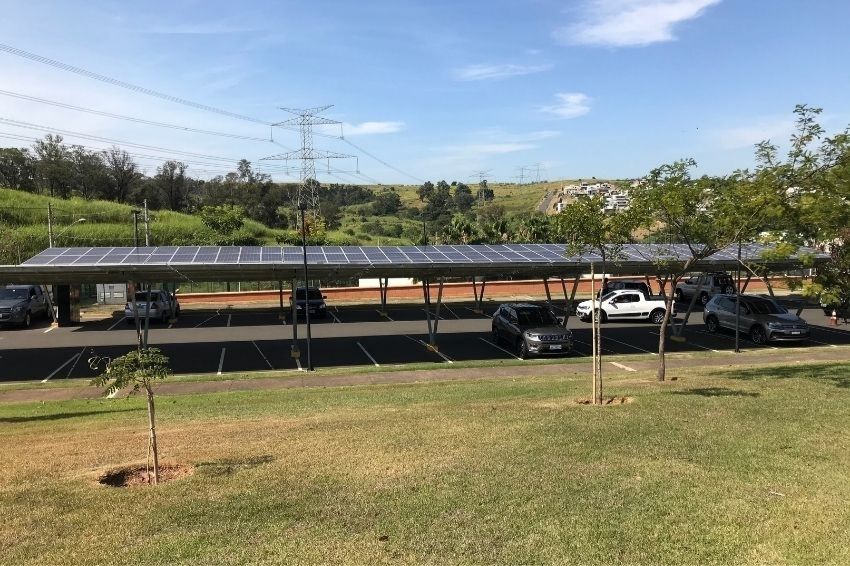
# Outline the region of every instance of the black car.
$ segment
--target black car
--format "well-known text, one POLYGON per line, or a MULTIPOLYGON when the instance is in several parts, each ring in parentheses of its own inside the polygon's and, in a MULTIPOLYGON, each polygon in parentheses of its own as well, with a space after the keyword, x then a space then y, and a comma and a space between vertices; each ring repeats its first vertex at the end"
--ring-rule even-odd
POLYGON ((502 304, 494 314, 492 322, 492 333, 496 344, 505 344, 510 347, 514 348, 520 358, 525 358, 531 355, 547 355, 568 353, 572 348, 572 335, 571 331, 561 326, 556 316, 549 310, 538 305, 523 303, 502 304))
POLYGON ((295 291, 295 300, 296 312, 299 317, 305 316, 305 309, 309 309, 310 317, 323 318, 327 317, 327 309, 325 301, 327 297, 323 295, 320 289, 316 287, 298 287, 295 291))

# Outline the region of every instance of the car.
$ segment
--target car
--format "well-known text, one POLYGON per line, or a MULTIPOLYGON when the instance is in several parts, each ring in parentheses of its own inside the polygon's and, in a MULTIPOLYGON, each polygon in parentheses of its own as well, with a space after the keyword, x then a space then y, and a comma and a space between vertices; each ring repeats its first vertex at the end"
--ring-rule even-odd
MULTIPOLYGON (((638 290, 625 289, 625 290, 610 291, 597 300, 587 300, 577 304, 576 313, 581 321, 586 322, 590 321, 593 309, 597 309, 602 323, 611 320, 648 320, 655 324, 659 324, 663 321, 666 310, 665 297, 651 295, 638 290)), ((673 304, 671 314, 676 315, 675 304, 673 304)))
MULTIPOLYGON (((149 316, 152 321, 166 322, 173 318, 179 317, 180 311, 180 305, 176 298, 176 296, 166 291, 155 289, 150 291, 137 291, 135 295, 135 303, 139 318, 143 320, 148 316, 148 308, 150 305, 149 316)), ((124 311, 125 321, 129 324, 134 324, 136 313, 133 306, 133 302, 126 302, 124 311)))
POLYGON ((572 332, 561 325, 557 317, 548 309, 538 305, 526 303, 510 303, 500 305, 492 316, 492 336, 497 345, 503 344, 514 349, 519 357, 524 359, 534 355, 545 355, 564 354, 572 351, 572 332))
POLYGON ((607 287, 607 291, 626 290, 636 290, 641 292, 645 295, 651 295, 651 290, 645 281, 641 281, 620 280, 616 281, 608 282, 607 287))
MULTIPOLYGON (((769 342, 807 340, 810 335, 809 326, 805 320, 790 312, 770 298, 753 295, 740 295, 739 331, 748 334, 753 343, 762 344, 769 342)), ((706 328, 709 332, 717 332, 723 329, 735 329, 737 295, 714 295, 705 306, 703 317, 706 328)))
POLYGON ((321 290, 316 287, 297 287, 295 291, 295 300, 296 312, 298 316, 304 316, 305 308, 309 309, 309 314, 318 318, 325 318, 327 315, 327 306, 325 302, 326 296, 322 294, 321 290))
POLYGON ((40 285, 9 285, 4 288, 0 289, 0 325, 18 325, 28 329, 36 318, 49 318, 50 314, 47 300, 40 285))
POLYGON ((677 283, 674 293, 675 301, 680 302, 693 297, 696 293, 698 297, 700 304, 705 305, 714 296, 720 294, 733 294, 737 291, 732 278, 729 274, 722 272, 713 272, 711 273, 704 273, 689 277, 677 283))

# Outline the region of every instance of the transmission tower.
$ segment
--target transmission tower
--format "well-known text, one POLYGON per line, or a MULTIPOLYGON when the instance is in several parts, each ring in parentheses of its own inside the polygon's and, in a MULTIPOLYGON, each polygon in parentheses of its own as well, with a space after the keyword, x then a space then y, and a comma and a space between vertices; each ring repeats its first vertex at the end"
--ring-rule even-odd
POLYGON ((518 172, 520 173, 518 175, 513 178, 518 179, 518 183, 519 185, 523 185, 526 177, 526 172, 530 172, 530 168, 523 166, 517 167, 518 172))
POLYGON ((294 115, 294 117, 272 125, 279 127, 299 129, 301 138, 301 146, 299 150, 294 150, 263 158, 261 160, 284 160, 297 159, 301 160, 300 183, 294 201, 297 210, 304 209, 312 214, 314 218, 318 215, 319 203, 318 191, 319 185, 316 179, 315 160, 328 160, 328 170, 330 170, 330 160, 355 157, 350 155, 322 150, 313 149, 313 126, 320 125, 333 125, 341 123, 318 115, 333 106, 331 104, 314 108, 300 109, 281 107, 281 109, 294 115))
POLYGON ((492 170, 482 170, 476 171, 469 177, 473 178, 477 177, 479 182, 478 185, 478 197, 479 205, 483 205, 484 201, 484 193, 481 187, 481 184, 492 170))

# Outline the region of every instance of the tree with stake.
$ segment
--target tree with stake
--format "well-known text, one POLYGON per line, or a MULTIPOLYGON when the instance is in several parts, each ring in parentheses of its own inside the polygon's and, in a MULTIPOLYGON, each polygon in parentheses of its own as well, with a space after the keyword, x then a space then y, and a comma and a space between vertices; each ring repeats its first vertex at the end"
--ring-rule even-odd
MULTIPOLYGON (((132 387, 132 391, 136 392, 143 388, 146 394, 149 423, 148 464, 153 458, 153 484, 159 484, 159 460, 155 421, 155 411, 154 392, 152 387, 153 381, 164 379, 171 374, 168 357, 157 348, 136 349, 120 357, 110 360, 105 360, 105 367, 103 373, 93 380, 92 384, 100 387, 107 386, 105 393, 112 394, 126 387, 132 387)), ((96 368, 99 360, 95 359, 89 361, 96 368)))

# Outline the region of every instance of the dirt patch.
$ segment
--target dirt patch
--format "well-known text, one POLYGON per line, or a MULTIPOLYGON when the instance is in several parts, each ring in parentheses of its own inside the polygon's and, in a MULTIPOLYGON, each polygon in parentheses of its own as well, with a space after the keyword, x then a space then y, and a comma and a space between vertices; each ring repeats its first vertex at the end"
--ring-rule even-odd
MULTIPOLYGON (((610 406, 628 404, 633 402, 635 398, 629 397, 613 397, 602 397, 602 406, 610 406)), ((574 403, 581 405, 585 405, 592 406, 593 404, 591 399, 577 399, 574 403)))
MULTIPOLYGON (((101 474, 97 479, 98 484, 110 487, 133 487, 153 485, 154 476, 152 468, 148 469, 143 463, 111 469, 101 474)), ((173 464, 161 464, 159 468, 159 482, 163 483, 179 479, 194 474, 194 467, 189 465, 173 464)))

